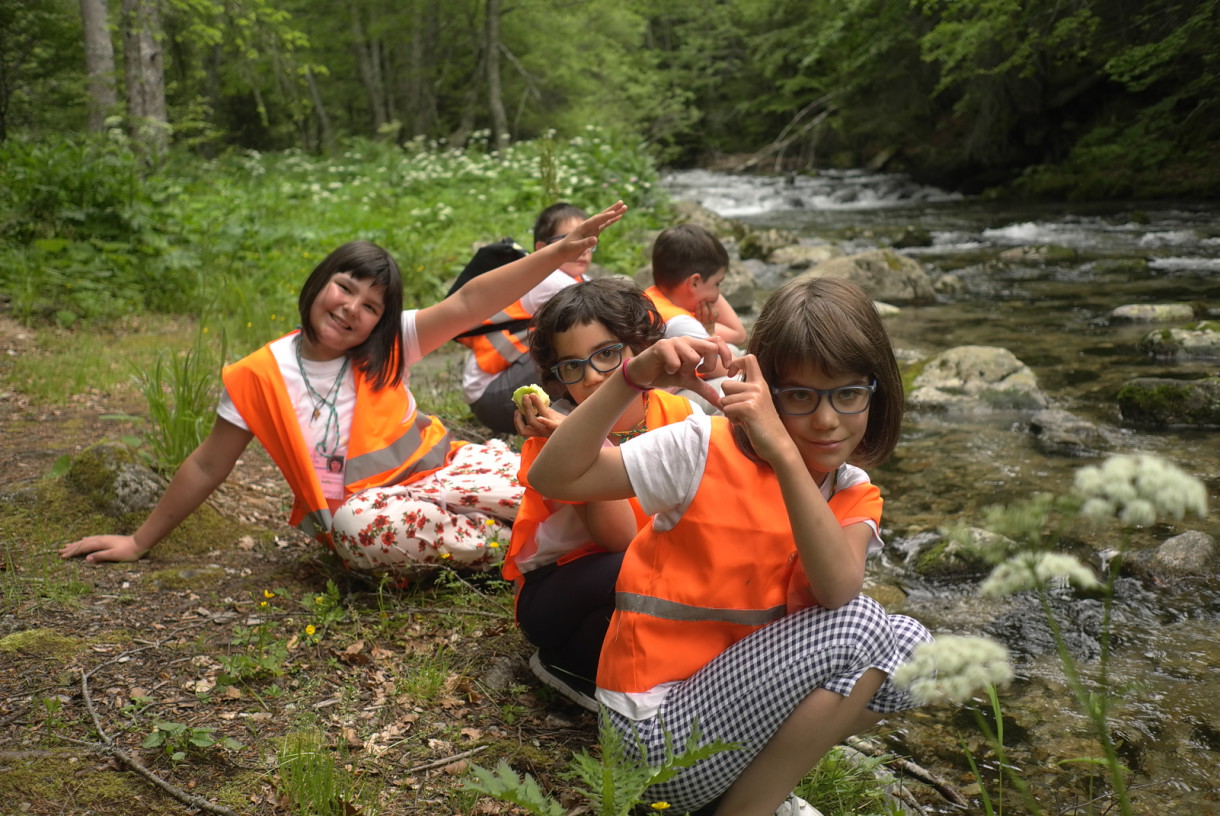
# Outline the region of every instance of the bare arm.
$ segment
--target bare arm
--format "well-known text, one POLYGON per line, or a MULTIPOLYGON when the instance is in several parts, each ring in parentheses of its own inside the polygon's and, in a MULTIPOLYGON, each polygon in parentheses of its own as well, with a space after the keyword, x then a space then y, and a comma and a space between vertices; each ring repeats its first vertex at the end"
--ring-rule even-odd
POLYGON ((131 536, 108 535, 90 536, 65 545, 60 552, 60 557, 67 558, 84 555, 87 562, 138 560, 200 506, 228 476, 239 457, 253 437, 252 433, 218 417, 208 437, 188 457, 178 469, 164 493, 139 529, 131 536))
POLYGON ((557 243, 546 246, 518 260, 480 275, 440 302, 420 310, 416 318, 421 354, 427 354, 518 300, 563 264, 577 259, 588 248, 596 245, 598 236, 604 228, 618 221, 626 211, 626 205, 620 201, 580 224, 557 243))
POLYGON ((722 365, 730 359, 728 350, 722 341, 685 337, 661 340, 622 366, 589 397, 561 422, 529 471, 529 482, 544 495, 568 501, 601 501, 634 496, 618 446, 603 447, 604 441, 622 412, 640 394, 625 382, 623 372, 630 366, 630 379, 638 386, 678 386, 696 391, 714 404, 719 402, 718 394, 695 376, 695 370, 709 367, 712 362, 722 365))
POLYGON ((774 407, 768 387, 752 354, 734 361, 734 366, 746 374, 743 381, 725 381, 722 405, 725 416, 745 427, 756 451, 776 472, 798 552, 814 595, 822 606, 833 609, 847 603, 858 595, 863 585, 866 553, 872 530, 864 523, 842 527, 830 508, 774 407))
POLYGON ((634 512, 626 500, 614 500, 573 505, 588 531, 593 542, 610 552, 620 552, 625 550, 638 531, 634 512))

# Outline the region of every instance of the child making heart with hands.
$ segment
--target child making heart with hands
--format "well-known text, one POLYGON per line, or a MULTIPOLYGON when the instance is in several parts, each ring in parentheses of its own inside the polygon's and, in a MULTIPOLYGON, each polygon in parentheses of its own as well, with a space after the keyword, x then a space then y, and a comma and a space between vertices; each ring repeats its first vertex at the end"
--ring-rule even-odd
POLYGON ((902 385, 887 333, 870 300, 855 284, 833 279, 805 279, 788 283, 769 298, 752 330, 746 357, 733 359, 722 340, 684 337, 660 341, 631 360, 558 426, 528 474, 532 485, 546 495, 565 500, 611 500, 634 496, 654 520, 630 543, 619 572, 614 613, 599 661, 597 700, 629 746, 641 739, 646 763, 659 764, 668 744, 683 744, 696 725, 704 741, 719 739, 742 746, 707 758, 647 793, 682 812, 710 808, 723 816, 813 812, 809 805, 788 793, 835 743, 878 722, 882 716, 912 706, 910 698, 887 679, 930 634, 910 617, 889 614, 862 592, 866 554, 879 548, 880 492, 860 467, 885 461, 898 440, 903 409, 902 385), (649 389, 680 386, 714 397, 695 374, 723 365, 729 372, 719 403, 724 417, 693 416, 612 448, 601 444, 624 406, 649 389))
MULTIPOLYGON (((558 502, 532 488, 524 475, 548 438, 564 417, 532 394, 525 397, 516 418, 518 431, 528 437, 522 447, 520 479, 525 489, 503 568, 504 577, 517 583, 515 611, 522 632, 537 649, 529 664, 538 678, 584 708, 597 710, 592 697, 598 657, 614 604, 614 586, 625 548, 648 519, 633 500, 558 502)), ((576 405, 584 402, 608 380, 625 359, 643 351, 663 337, 664 322, 653 304, 635 284, 625 279, 605 278, 575 284, 559 292, 538 311, 531 324, 530 353, 546 385, 563 391, 576 405)), ((652 429, 682 420, 697 410, 686 398, 657 391, 639 394, 625 406, 603 441, 614 446, 652 429)))

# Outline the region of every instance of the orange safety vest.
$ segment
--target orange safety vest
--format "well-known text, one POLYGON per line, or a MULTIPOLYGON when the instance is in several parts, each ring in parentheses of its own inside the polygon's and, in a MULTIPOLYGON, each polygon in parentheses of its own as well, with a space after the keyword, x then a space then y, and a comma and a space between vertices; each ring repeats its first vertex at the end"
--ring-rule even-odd
MULTIPOLYGON (((769 466, 748 460, 735 445, 726 417, 713 416, 708 461, 694 499, 673 529, 659 532, 649 525, 636 536, 625 555, 616 586, 616 607, 599 660, 598 687, 617 692, 642 693, 668 682, 685 680, 734 643, 788 613, 791 588, 806 583, 776 475, 769 466)), ((879 522, 882 501, 879 490, 867 481, 837 491, 828 503, 842 525, 869 519, 879 522)))
MULTIPOLYGON (((455 339, 472 350, 477 364, 481 370, 488 374, 497 374, 505 370, 529 351, 528 341, 529 329, 524 327, 515 331, 501 330, 470 337, 459 337, 455 339)), ((523 306, 520 299, 484 321, 482 325, 493 325, 514 320, 529 320, 532 316, 523 306)))
MULTIPOLYGON (((407 415, 411 401, 405 384, 375 391, 359 368, 354 370, 356 397, 345 466, 345 492, 348 496, 370 487, 414 482, 446 465, 455 449, 467 443, 453 440, 438 418, 414 411, 407 415)), ((270 343, 222 370, 222 380, 234 404, 249 428, 276 463, 294 493, 294 501, 289 523, 329 545, 332 522, 331 505, 324 495, 307 449, 307 445, 270 343)))
POLYGON ((665 296, 655 284, 645 289, 644 293, 654 304, 662 318, 666 323, 675 317, 682 316, 694 317, 692 312, 674 303, 665 296))
MULTIPOLYGON (((522 445, 518 482, 525 488, 513 526, 509 547, 502 566, 504 579, 517 582, 517 592, 523 584, 523 575, 517 565, 519 560, 525 560, 537 552, 536 536, 539 528, 564 502, 544 497, 528 484, 528 472, 546 440, 539 437, 530 437, 522 445)), ((654 390, 650 394, 644 423, 649 430, 684 420, 692 413, 691 403, 685 398, 654 390)), ((590 540, 558 558, 558 564, 568 563, 580 557, 605 550, 590 540)), ((637 530, 643 528, 651 519, 643 511, 634 497, 629 500, 636 517, 637 530)))

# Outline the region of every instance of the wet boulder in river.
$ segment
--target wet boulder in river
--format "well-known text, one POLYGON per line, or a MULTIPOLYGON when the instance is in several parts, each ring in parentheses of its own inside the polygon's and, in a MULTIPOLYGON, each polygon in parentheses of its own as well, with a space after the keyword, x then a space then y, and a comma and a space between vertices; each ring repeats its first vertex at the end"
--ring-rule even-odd
POLYGON ((1143 428, 1182 427, 1213 428, 1220 427, 1220 376, 1196 380, 1182 380, 1167 378, 1139 378, 1128 381, 1119 391, 1117 398, 1121 417, 1126 424, 1143 428))
POLYGON ((850 280, 858 285, 874 299, 896 304, 920 304, 936 302, 936 295, 932 283, 922 264, 893 250, 883 249, 829 260, 819 264, 801 276, 838 278, 850 280))
POLYGON ((912 408, 921 409, 970 411, 985 410, 1039 410, 1047 407, 1047 399, 1039 388, 1033 371, 1009 351, 1001 347, 968 345, 950 349, 932 358, 915 379, 908 401, 912 408))

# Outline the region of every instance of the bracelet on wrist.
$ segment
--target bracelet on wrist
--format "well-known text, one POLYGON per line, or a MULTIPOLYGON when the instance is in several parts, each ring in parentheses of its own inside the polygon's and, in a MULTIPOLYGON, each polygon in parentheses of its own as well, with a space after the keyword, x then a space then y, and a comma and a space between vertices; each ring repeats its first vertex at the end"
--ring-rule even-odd
POLYGON ((654 386, 640 386, 631 379, 628 373, 628 364, 634 358, 626 358, 623 362, 621 368, 624 382, 633 390, 643 393, 653 390, 654 386))

